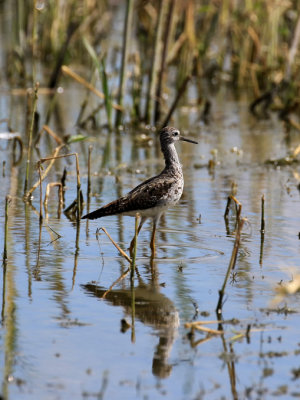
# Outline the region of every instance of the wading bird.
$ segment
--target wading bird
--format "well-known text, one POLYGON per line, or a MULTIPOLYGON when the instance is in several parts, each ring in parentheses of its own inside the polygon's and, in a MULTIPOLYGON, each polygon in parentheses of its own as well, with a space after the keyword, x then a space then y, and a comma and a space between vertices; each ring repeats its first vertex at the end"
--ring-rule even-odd
MULTIPOLYGON (((95 219, 112 215, 123 215, 134 216, 138 213, 141 218, 137 233, 139 233, 143 225, 148 218, 152 218, 153 222, 153 227, 150 245, 153 256, 155 253, 155 239, 156 227, 160 217, 169 207, 175 205, 181 197, 183 191, 184 181, 181 165, 175 147, 175 143, 179 140, 197 144, 197 142, 187 138, 182 137, 179 130, 168 126, 161 129, 160 134, 160 138, 161 150, 164 156, 165 162, 165 167, 161 173, 143 182, 136 187, 124 196, 82 217, 82 219, 95 219)), ((134 245, 134 238, 130 246, 130 253, 134 245)))

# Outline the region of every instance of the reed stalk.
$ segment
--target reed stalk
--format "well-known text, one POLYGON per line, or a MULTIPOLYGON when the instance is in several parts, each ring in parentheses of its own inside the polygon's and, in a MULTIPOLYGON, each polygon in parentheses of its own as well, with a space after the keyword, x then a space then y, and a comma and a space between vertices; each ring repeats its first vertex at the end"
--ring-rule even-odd
POLYGON ((34 0, 33 5, 33 14, 32 33, 32 82, 34 83, 36 80, 36 71, 37 51, 37 26, 38 18, 37 0, 34 0))
POLYGON ((76 162, 76 166, 77 186, 77 220, 80 220, 81 212, 81 194, 80 190, 81 186, 80 179, 80 175, 79 164, 78 153, 71 153, 67 154, 53 157, 42 158, 40 159, 40 163, 43 163, 47 161, 52 161, 57 159, 64 158, 72 156, 75 156, 76 162))
POLYGON ((134 243, 132 252, 131 257, 131 277, 133 276, 135 268, 136 257, 137 249, 137 241, 138 233, 139 217, 138 212, 135 217, 135 230, 134 243))
POLYGON ((239 220, 237 229, 236 231, 236 235, 231 257, 227 270, 223 284, 221 289, 219 292, 219 298, 216 310, 217 315, 221 315, 222 313, 222 303, 225 291, 226 285, 232 270, 235 266, 238 251, 240 243, 241 232, 244 224, 246 220, 247 219, 243 218, 239 220))
POLYGON ((173 113, 175 110, 181 97, 184 93, 186 89, 187 85, 191 78, 191 76, 187 76, 178 90, 177 94, 173 102, 167 115, 164 120, 163 125, 162 123, 161 127, 167 126, 169 122, 173 113))
POLYGON ((146 106, 145 119, 146 123, 153 123, 154 119, 154 105, 157 86, 158 73, 160 57, 161 53, 162 37, 164 19, 169 1, 161 0, 159 2, 158 16, 155 31, 155 37, 153 53, 150 76, 148 93, 147 94, 146 106))
MULTIPOLYGON (((72 69, 65 65, 62 66, 62 71, 65 75, 66 74, 71 77, 79 83, 84 86, 89 90, 102 99, 105 99, 105 94, 97 89, 83 78, 73 71, 72 69)), ((120 105, 113 103, 112 102, 112 107, 117 110, 121 110, 123 109, 120 105)))
MULTIPOLYGON (((127 63, 130 44, 130 36, 132 28, 133 10, 134 0, 127 0, 126 14, 125 19, 123 37, 122 59, 120 73, 120 79, 118 97, 118 103, 122 108, 123 102, 125 91, 126 85, 126 81, 127 63)), ((120 125, 122 116, 122 111, 118 110, 116 114, 116 118, 115 125, 117 127, 120 125)))
POLYGON ((4 238, 4 243, 3 258, 3 262, 6 262, 8 253, 7 252, 7 246, 8 228, 8 207, 10 200, 10 196, 7 195, 5 199, 5 221, 4 238))
POLYGON ((31 122, 28 135, 28 141, 27 158, 24 189, 24 196, 26 195, 28 186, 29 174, 30 165, 31 157, 32 137, 33 133, 35 119, 35 115, 37 106, 38 94, 39 83, 37 82, 35 85, 34 89, 33 100, 32 115, 31 122))
POLYGON ((68 26, 67 29, 67 34, 66 38, 61 47, 58 53, 56 60, 56 64, 53 71, 49 81, 48 87, 51 88, 55 88, 59 79, 61 72, 63 63, 71 40, 74 34, 80 25, 79 22, 70 21, 68 26))
POLYGON ((41 223, 43 219, 43 215, 42 200, 42 183, 41 168, 41 164, 39 161, 37 164, 39 173, 39 177, 40 193, 40 208, 39 219, 41 223))
POLYGON ((163 35, 163 47, 161 59, 161 63, 159 71, 157 89, 156 94, 155 107, 154 118, 156 123, 159 121, 161 112, 160 110, 161 106, 161 100, 163 85, 163 80, 165 72, 166 64, 167 60, 168 48, 170 38, 170 34, 175 3, 175 0, 168 1, 168 11, 166 19, 166 24, 163 35))
POLYGON ((264 210, 264 206, 265 200, 264 195, 262 195, 261 202, 261 227, 260 232, 263 234, 265 231, 265 225, 264 210))
POLYGON ((91 187, 91 155, 93 147, 91 144, 88 148, 88 172, 87 189, 87 196, 88 202, 89 202, 91 187))
POLYGON ((105 228, 103 227, 99 228, 99 230, 101 230, 106 234, 109 239, 117 249, 124 258, 131 264, 132 264, 132 260, 130 258, 120 247, 112 238, 105 228))
MULTIPOLYGON (((41 178, 41 182, 42 181, 45 179, 53 165, 55 159, 62 147, 64 147, 64 144, 63 144, 55 148, 51 161, 43 174, 41 178)), ((25 196, 24 196, 26 200, 28 200, 34 191, 40 184, 40 179, 38 179, 38 180, 31 188, 31 189, 26 192, 25 196)), ((40 159, 39 161, 41 161, 40 159)))
POLYGON ((111 129, 112 104, 111 95, 109 90, 108 77, 107 77, 105 61, 103 57, 99 60, 99 58, 96 52, 92 46, 86 38, 85 39, 84 37, 83 42, 87 51, 91 57, 94 63, 94 64, 98 71, 99 77, 102 83, 102 86, 104 94, 104 98, 105 106, 107 117, 107 121, 109 129, 111 129))

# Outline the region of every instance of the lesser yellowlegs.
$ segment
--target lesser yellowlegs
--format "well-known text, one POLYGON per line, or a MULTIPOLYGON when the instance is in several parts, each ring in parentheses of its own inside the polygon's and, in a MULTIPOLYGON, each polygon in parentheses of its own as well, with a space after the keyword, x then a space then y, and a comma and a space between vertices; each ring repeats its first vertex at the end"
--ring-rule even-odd
MULTIPOLYGON (((179 140, 197 144, 196 141, 182 137, 179 130, 168 126, 160 130, 160 138, 161 150, 164 156, 165 162, 165 168, 160 174, 149 179, 140 184, 124 196, 82 217, 82 219, 95 219, 107 216, 120 214, 124 215, 135 216, 137 212, 141 218, 137 233, 139 233, 143 225, 148 218, 152 218, 153 222, 153 228, 150 246, 153 254, 155 253, 155 239, 156 227, 160 217, 167 208, 177 203, 181 197, 183 191, 184 181, 181 165, 175 147, 175 142, 179 140)), ((130 247, 132 249, 134 241, 132 241, 130 247)))

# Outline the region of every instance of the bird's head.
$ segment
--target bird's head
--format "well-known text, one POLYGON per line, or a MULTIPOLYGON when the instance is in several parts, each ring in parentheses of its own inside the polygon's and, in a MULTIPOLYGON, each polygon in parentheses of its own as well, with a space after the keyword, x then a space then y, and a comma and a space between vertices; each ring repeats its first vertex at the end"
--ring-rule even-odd
POLYGON ((160 132, 160 141, 162 146, 172 144, 180 140, 180 141, 184 141, 196 144, 198 144, 198 142, 192 140, 181 136, 180 131, 177 129, 173 127, 165 126, 167 127, 162 128, 160 132))

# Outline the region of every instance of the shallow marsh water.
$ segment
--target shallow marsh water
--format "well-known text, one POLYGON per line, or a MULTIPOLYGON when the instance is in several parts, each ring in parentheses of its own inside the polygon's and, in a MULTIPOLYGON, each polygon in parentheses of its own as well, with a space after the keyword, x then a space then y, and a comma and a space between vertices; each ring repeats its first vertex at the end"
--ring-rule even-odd
MULTIPOLYGON (((90 222, 82 221, 79 228, 62 214, 58 219, 56 193, 50 196, 48 215, 43 222, 39 254, 39 226, 38 219, 39 195, 35 190, 31 207, 22 201, 25 164, 25 156, 19 166, 12 166, 10 143, 1 142, 0 161, 6 161, 5 176, 1 176, 1 244, 4 232, 4 201, 7 194, 12 196, 9 211, 8 259, 2 304, 1 355, 2 396, 6 399, 67 399, 71 398, 144 399, 168 399, 291 398, 300 396, 299 372, 300 356, 299 294, 273 307, 274 289, 281 282, 290 281, 299 267, 299 250, 300 202, 296 176, 299 166, 276 168, 264 165, 266 159, 284 157, 298 142, 298 137, 292 134, 287 140, 281 124, 276 118, 258 122, 248 112, 249 98, 236 99, 224 87, 212 100, 212 120, 208 126, 199 123, 200 110, 196 108, 179 108, 173 123, 199 142, 199 146, 186 143, 177 145, 185 176, 185 190, 179 205, 169 210, 161 221, 157 237, 157 257, 151 262, 149 244, 151 225, 146 223, 138 238, 137 269, 133 288, 128 276, 112 289, 105 300, 100 297, 129 266, 104 235, 96 236, 97 227, 104 226, 123 249, 127 249, 134 232, 134 219, 129 217, 110 217, 90 222), (242 214, 249 222, 244 228, 234 276, 226 290, 223 318, 240 320, 235 324, 224 325, 225 335, 196 344, 206 336, 196 332, 191 340, 184 324, 193 320, 214 320, 219 290, 222 285, 234 243, 234 211, 226 228, 223 215, 233 181, 237 186, 237 198, 243 205, 242 214), (266 230, 261 254, 260 209, 262 193, 265 197, 266 230), (233 340, 238 333, 244 332, 251 323, 250 339, 233 340), (216 168, 208 169, 207 162, 214 156, 217 160, 216 168), (121 332, 121 319, 125 319, 131 326, 124 325, 121 332), (60 235, 58 239, 52 229, 60 235)), ((145 131, 151 141, 139 140, 141 132, 133 129, 119 135, 113 133, 108 141, 106 132, 95 132, 88 141, 70 145, 70 151, 79 152, 82 189, 86 200, 88 146, 92 144, 92 191, 90 211, 125 193, 144 179, 160 171, 164 163, 157 146, 156 132, 145 131), (107 162, 102 164, 105 146, 109 153, 107 162)), ((60 102, 63 106, 60 123, 66 133, 77 134, 73 127, 82 92, 71 86, 61 95, 60 102)), ((15 130, 23 131, 24 99, 5 93, 1 97, 0 117, 5 118, 11 112, 15 130)), ((68 170, 65 204, 69 205, 76 197, 76 179, 73 161, 59 160, 46 181, 57 181, 66 165, 68 170)), ((54 144, 45 137, 40 142, 40 156, 50 155, 54 148, 54 144)), ((33 167, 39 155, 33 150, 31 184, 39 177, 33 167)), ((43 116, 47 99, 40 95, 39 110, 43 116)))

